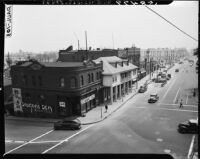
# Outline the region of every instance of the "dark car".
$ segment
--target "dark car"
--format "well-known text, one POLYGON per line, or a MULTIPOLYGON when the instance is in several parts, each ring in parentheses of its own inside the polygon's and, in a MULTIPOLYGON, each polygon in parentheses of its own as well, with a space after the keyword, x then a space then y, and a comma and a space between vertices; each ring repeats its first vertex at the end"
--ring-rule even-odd
POLYGON ((148 103, 154 103, 159 99, 159 95, 158 97, 157 93, 152 93, 151 95, 150 93, 150 98, 148 99, 148 103))
POLYGON ((179 124, 178 127, 178 132, 183 133, 198 133, 198 121, 194 119, 191 119, 189 120, 179 124))
POLYGON ((179 72, 179 69, 175 69, 175 72, 179 72))
POLYGON ((81 123, 79 119, 64 119, 55 123, 54 124, 54 130, 77 130, 81 128, 81 123))
POLYGON ((171 74, 167 74, 167 80, 170 80, 171 78, 171 74))
POLYGON ((137 91, 140 93, 145 93, 143 92, 147 91, 147 86, 140 86, 139 90, 137 91))
POLYGON ((164 86, 167 82, 166 81, 161 83, 161 87, 165 87, 164 86))

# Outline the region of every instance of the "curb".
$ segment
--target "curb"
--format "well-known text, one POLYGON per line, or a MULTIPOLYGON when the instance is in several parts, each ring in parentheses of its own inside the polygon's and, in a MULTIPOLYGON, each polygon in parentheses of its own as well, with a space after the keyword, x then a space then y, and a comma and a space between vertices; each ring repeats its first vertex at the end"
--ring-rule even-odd
MULTIPOLYGON (((37 118, 33 119, 29 119, 31 120, 27 119, 21 119, 17 117, 15 118, 16 117, 12 118, 9 118, 5 117, 5 120, 19 120, 24 121, 37 122, 41 122, 52 123, 57 122, 55 121, 47 121, 41 120, 39 121, 37 118), (35 119, 36 119, 36 120, 35 121, 35 119)), ((61 119, 56 119, 59 120, 61 119)))

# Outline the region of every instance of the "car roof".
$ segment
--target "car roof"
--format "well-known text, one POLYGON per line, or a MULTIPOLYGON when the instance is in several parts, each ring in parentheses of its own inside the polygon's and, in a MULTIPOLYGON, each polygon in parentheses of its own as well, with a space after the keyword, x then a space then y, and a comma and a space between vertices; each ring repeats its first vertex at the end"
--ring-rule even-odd
POLYGON ((157 93, 152 93, 149 95, 157 95, 157 93))
POLYGON ((189 119, 190 124, 191 123, 195 123, 198 124, 198 120, 196 119, 189 119))
POLYGON ((68 122, 72 121, 80 123, 80 120, 77 118, 65 118, 61 121, 70 121, 68 122))

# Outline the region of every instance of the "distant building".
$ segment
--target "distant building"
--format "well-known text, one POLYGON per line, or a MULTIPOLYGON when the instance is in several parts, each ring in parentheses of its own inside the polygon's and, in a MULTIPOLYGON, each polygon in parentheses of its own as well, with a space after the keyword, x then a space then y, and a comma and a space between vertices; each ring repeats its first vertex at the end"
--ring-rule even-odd
POLYGON ((101 57, 95 60, 93 60, 96 64, 103 63, 103 70, 102 74, 103 84, 103 102, 106 103, 111 103, 115 102, 120 99, 121 99, 127 94, 128 94, 137 88, 137 71, 138 67, 130 63, 129 60, 125 60, 115 56, 111 56, 113 57, 101 57))
POLYGON ((28 61, 19 62, 15 65, 11 67, 12 87, 14 106, 14 111, 17 115, 37 117, 66 117, 71 116, 80 115, 88 111, 102 102, 101 99, 100 90, 102 86, 102 63, 97 64, 91 61, 77 62, 48 62, 44 63, 33 60, 28 61))
POLYGON ((132 63, 133 65, 137 65, 135 66, 140 67, 140 48, 134 47, 136 46, 134 46, 130 48, 126 48, 127 52, 127 57, 131 64, 132 63))
POLYGON ((64 62, 81 62, 88 59, 93 60, 94 60, 100 57, 119 56, 118 55, 118 51, 116 50, 111 49, 107 49, 99 50, 101 49, 95 50, 72 50, 66 49, 68 50, 60 50, 59 52, 59 56, 57 61, 64 62))

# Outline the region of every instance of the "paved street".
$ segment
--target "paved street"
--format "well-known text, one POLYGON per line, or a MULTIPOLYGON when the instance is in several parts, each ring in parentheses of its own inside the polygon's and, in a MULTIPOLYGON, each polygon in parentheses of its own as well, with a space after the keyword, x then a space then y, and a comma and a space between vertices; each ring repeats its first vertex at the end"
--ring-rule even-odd
POLYGON ((6 148, 6 152, 11 153, 143 153, 169 153, 177 158, 186 158, 189 150, 193 134, 181 134, 177 132, 177 126, 179 123, 192 118, 196 119, 198 114, 198 98, 193 96, 193 89, 198 87, 198 76, 195 72, 195 68, 190 66, 186 61, 184 64, 176 64, 169 72, 173 76, 164 87, 161 87, 159 83, 153 83, 149 84, 147 92, 136 95, 117 111, 105 120, 97 124, 85 125, 78 131, 53 131, 52 129, 53 123, 45 123, 17 121, 6 121, 5 126, 6 148), (159 101, 154 104, 148 104, 147 101, 151 92, 157 92, 159 96, 159 101), (183 108, 179 109, 179 103, 182 98, 183 100, 183 108), (179 72, 175 72, 175 68, 179 68, 179 72))

